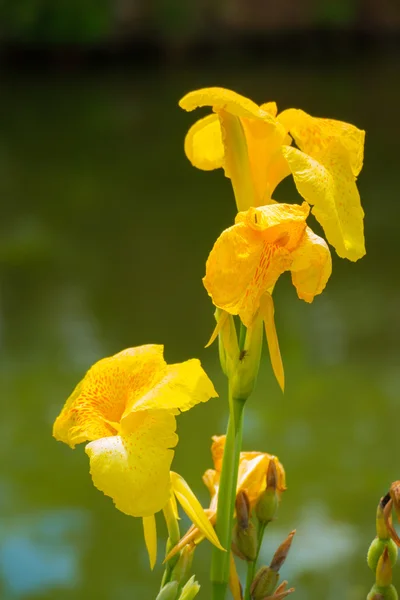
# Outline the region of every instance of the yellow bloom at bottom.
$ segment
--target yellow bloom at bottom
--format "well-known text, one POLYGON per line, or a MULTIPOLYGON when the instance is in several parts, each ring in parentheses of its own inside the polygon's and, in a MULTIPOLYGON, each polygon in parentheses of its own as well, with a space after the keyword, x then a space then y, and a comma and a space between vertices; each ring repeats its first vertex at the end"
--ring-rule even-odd
MULTIPOLYGON (((250 510, 254 507, 267 487, 267 474, 271 460, 275 463, 277 478, 276 490, 279 495, 286 490, 286 481, 284 468, 277 457, 267 453, 242 451, 240 455, 237 487, 236 492, 244 491, 249 501, 250 510)), ((217 510, 219 487, 226 436, 213 436, 213 441, 211 449, 214 469, 208 469, 203 476, 203 480, 210 493, 210 505, 206 512, 211 523, 215 523, 217 510)), ((199 544, 204 538, 204 533, 194 524, 167 556, 168 560, 189 543, 199 544)))
MULTIPOLYGON (((170 468, 177 440, 175 415, 218 395, 197 358, 179 364, 167 365, 163 357, 163 345, 148 345, 125 350, 113 356, 99 361, 90 369, 71 395, 54 423, 53 436, 73 447, 78 443, 88 441, 86 452, 90 459, 90 471, 95 486, 113 499, 117 508, 126 514, 137 517, 143 517, 147 546, 154 544, 155 533, 154 514, 163 509, 176 488, 171 481, 170 468)), ((207 534, 212 537, 212 529, 207 534)))

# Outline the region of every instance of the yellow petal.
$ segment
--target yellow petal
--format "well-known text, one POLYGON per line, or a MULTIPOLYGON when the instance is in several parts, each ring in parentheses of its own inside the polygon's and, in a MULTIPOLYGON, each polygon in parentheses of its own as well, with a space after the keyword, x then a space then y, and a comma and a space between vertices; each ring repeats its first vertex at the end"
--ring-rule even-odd
POLYGON ((247 144, 247 151, 254 188, 255 200, 253 204, 249 204, 240 210, 243 210, 252 206, 262 206, 271 202, 271 196, 272 192, 281 179, 290 173, 287 166, 283 160, 279 151, 286 134, 284 127, 278 122, 271 123, 253 119, 247 119, 243 118, 241 121, 244 131, 247 144))
POLYGON ((294 259, 291 268, 293 285, 294 283, 299 297, 307 302, 312 302, 315 296, 321 293, 324 289, 332 271, 332 264, 330 252, 325 240, 315 234, 307 227, 301 242, 292 255, 294 259))
POLYGON ((311 116, 302 110, 294 109, 289 109, 284 111, 279 115, 278 119, 293 136, 297 144, 302 151, 315 158, 319 155, 320 151, 328 148, 333 140, 339 140, 347 152, 353 175, 356 177, 362 169, 364 148, 365 132, 348 123, 331 119, 317 118, 311 116))
POLYGON ((264 103, 260 105, 260 108, 266 112, 267 112, 273 116, 274 117, 278 116, 277 115, 277 112, 278 110, 276 102, 272 101, 266 103, 264 103))
POLYGON ((252 507, 258 499, 261 493, 266 487, 266 476, 269 463, 272 457, 268 454, 259 452, 242 452, 240 456, 237 491, 244 490, 252 507))
POLYGON ((262 294, 273 287, 281 274, 291 266, 291 252, 297 247, 306 226, 305 221, 309 211, 308 204, 302 206, 283 204, 275 204, 249 210, 238 214, 235 225, 224 231, 214 245, 206 264, 206 275, 203 282, 215 305, 232 314, 239 314, 242 321, 246 326, 251 326, 258 309, 262 294))
POLYGON ((214 529, 211 524, 201 505, 185 480, 179 475, 177 473, 171 472, 171 481, 172 487, 178 501, 181 505, 183 509, 191 520, 208 540, 218 548, 223 550, 214 529))
POLYGON ((363 225, 363 212, 358 191, 349 161, 349 155, 339 140, 333 140, 330 145, 319 153, 318 160, 309 156, 297 149, 287 146, 282 146, 282 152, 288 163, 298 190, 305 200, 314 206, 313 213, 324 229, 327 239, 335 248, 339 256, 355 261, 362 257, 365 253, 363 225))
POLYGON ((274 306, 272 297, 269 293, 265 293, 261 299, 261 303, 260 310, 264 320, 265 328, 269 351, 272 367, 276 378, 283 392, 285 383, 284 371, 274 319, 274 306))
MULTIPOLYGON (((232 314, 238 314, 242 309, 247 290, 255 276, 263 251, 263 243, 262 236, 257 232, 247 227, 243 222, 224 231, 215 243, 206 263, 206 274, 203 280, 204 285, 216 306, 232 314)), ((257 298, 250 298, 247 307, 251 319, 257 308, 257 298)))
POLYGON ((128 403, 133 401, 136 396, 141 394, 143 390, 151 386, 166 364, 163 358, 163 345, 146 345, 127 349, 113 356, 100 360, 92 366, 67 400, 59 416, 54 423, 53 434, 55 438, 68 444, 72 447, 81 442, 100 438, 115 435, 117 425, 128 403))
POLYGON ((243 600, 241 586, 235 563, 234 557, 232 551, 230 554, 229 584, 229 586, 233 599, 234 600, 243 600))
POLYGON ((171 489, 169 471, 173 456, 173 448, 177 442, 175 417, 166 411, 146 411, 137 416, 134 431, 126 434, 99 439, 88 444, 85 449, 90 458, 90 469, 94 485, 106 495, 111 497, 118 509, 128 515, 145 517, 150 516, 162 509, 169 499, 171 489))
POLYGON ((143 526, 145 542, 149 557, 150 565, 152 571, 156 562, 157 554, 157 537, 155 516, 152 515, 147 517, 143 517, 143 526))
POLYGON ((197 121, 189 130, 185 139, 185 152, 192 165, 203 170, 212 170, 223 166, 224 160, 224 148, 222 140, 221 128, 218 115, 214 114, 205 117, 197 121))
POLYGON ((258 118, 274 124, 275 120, 271 114, 262 109, 251 100, 233 91, 224 88, 216 87, 204 88, 190 92, 181 99, 179 103, 180 107, 187 111, 191 111, 199 107, 210 106, 216 111, 223 110, 238 117, 258 118))
POLYGON ((245 210, 252 206, 270 203, 272 190, 284 176, 289 174, 285 162, 281 160, 278 168, 275 157, 285 138, 286 130, 275 118, 277 108, 275 103, 268 103, 259 107, 252 101, 232 91, 221 88, 207 88, 188 93, 180 102, 180 106, 188 111, 201 106, 210 106, 219 115, 220 129, 210 117, 194 125, 189 132, 185 148, 186 154, 194 165, 206 169, 223 166, 227 177, 231 178, 238 210, 245 210), (272 179, 272 189, 269 182, 270 174, 272 179))
POLYGON ((122 421, 123 426, 130 429, 135 419, 135 415, 140 411, 163 409, 174 414, 188 410, 199 403, 208 401, 211 397, 219 397, 211 381, 202 368, 199 359, 192 359, 182 363, 167 365, 164 371, 162 379, 152 387, 149 391, 136 401, 132 408, 127 410, 123 416, 122 421))
POLYGON ((211 450, 212 458, 215 470, 220 473, 222 470, 222 465, 225 446, 226 440, 226 435, 219 435, 221 436, 214 435, 212 438, 212 443, 211 450))

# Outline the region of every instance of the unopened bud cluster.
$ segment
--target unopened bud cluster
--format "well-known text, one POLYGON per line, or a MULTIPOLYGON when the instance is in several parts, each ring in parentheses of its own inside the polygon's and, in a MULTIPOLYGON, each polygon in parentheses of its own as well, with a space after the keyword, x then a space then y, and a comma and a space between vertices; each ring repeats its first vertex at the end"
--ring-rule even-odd
POLYGON ((389 496, 382 498, 377 508, 376 523, 377 536, 372 542, 368 551, 367 559, 368 565, 375 574, 375 583, 367 596, 367 600, 398 600, 398 595, 396 590, 392 583, 392 569, 396 562, 398 553, 397 547, 390 534, 391 524, 389 525, 391 518, 386 516, 386 506, 390 500, 389 496))
MULTIPOLYGON (((278 510, 280 497, 278 486, 278 473, 275 458, 269 461, 266 477, 266 488, 259 496, 252 514, 249 498, 244 490, 238 490, 235 503, 236 513, 236 521, 232 549, 238 557, 251 563, 254 572, 265 528, 276 516, 278 510)), ((250 600, 281 600, 294 591, 293 587, 287 590, 287 582, 285 581, 278 585, 279 579, 279 572, 289 552, 295 531, 292 531, 276 551, 269 566, 262 566, 255 575, 250 588, 250 600)))

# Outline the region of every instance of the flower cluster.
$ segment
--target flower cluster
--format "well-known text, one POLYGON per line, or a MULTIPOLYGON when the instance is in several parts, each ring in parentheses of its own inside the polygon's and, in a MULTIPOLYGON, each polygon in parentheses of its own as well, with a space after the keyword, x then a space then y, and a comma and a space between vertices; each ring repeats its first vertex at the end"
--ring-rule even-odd
POLYGON ((340 121, 312 117, 299 109, 288 109, 278 114, 276 102, 269 102, 260 106, 233 91, 221 88, 207 88, 191 92, 182 98, 179 106, 188 111, 205 106, 213 108, 213 114, 199 120, 190 128, 185 141, 185 152, 192 164, 200 169, 209 170, 221 167, 231 180, 239 212, 234 225, 225 230, 217 240, 209 256, 203 282, 215 306, 233 315, 238 315, 247 328, 252 327, 260 318, 264 321, 273 369, 282 389, 284 385, 283 370, 273 318, 274 313, 271 295, 278 279, 283 272, 290 271, 299 298, 309 302, 322 292, 331 274, 331 257, 327 243, 306 225, 310 209, 323 228, 327 239, 341 257, 356 261, 365 254, 363 223, 364 216, 355 180, 362 167, 365 132, 354 126, 340 121), (305 201, 302 205, 280 204, 273 197, 280 182, 290 174, 293 178, 296 188, 305 201))
MULTIPOLYGON (((212 566, 213 600, 223 600, 229 583, 234 600, 281 600, 293 591, 286 581, 279 583, 279 571, 291 547, 294 530, 275 552, 269 565, 255 571, 265 529, 275 518, 286 483, 283 466, 275 456, 260 452, 241 452, 243 408, 255 385, 265 330, 273 370, 283 391, 284 371, 275 327, 273 293, 279 277, 288 270, 299 298, 309 303, 324 290, 333 268, 328 242, 341 257, 356 261, 365 254, 362 209, 356 183, 363 161, 364 132, 345 122, 312 117, 300 109, 289 109, 279 113, 274 102, 258 105, 237 93, 221 88, 208 88, 188 93, 179 103, 187 111, 207 105, 214 113, 194 123, 185 139, 185 153, 193 165, 204 170, 222 168, 231 181, 238 211, 234 223, 220 234, 208 257, 203 283, 216 309, 217 324, 209 342, 218 338, 221 367, 229 381, 229 422, 226 436, 213 437, 212 454, 214 468, 207 470, 202 478, 210 493, 210 506, 204 510, 184 479, 170 469, 177 443, 176 416, 218 395, 197 358, 170 366, 164 359, 163 346, 151 344, 124 350, 93 365, 68 399, 53 426, 53 436, 72 447, 85 441, 93 483, 125 514, 141 518, 151 567, 155 565, 157 550, 156 514, 162 510, 168 530, 166 565, 158 600, 193 600, 200 586, 190 574, 194 548, 206 537, 214 546, 212 566), (276 187, 290 174, 302 199, 302 204, 279 203, 276 197, 276 187), (246 587, 243 595, 234 555, 248 563, 246 587), (178 502, 193 523, 182 537, 179 529, 178 502), (327 241, 314 233, 306 223, 311 211, 323 228, 327 241), (240 321, 239 337, 234 318, 240 321)), ((378 539, 379 549, 385 548, 374 564, 379 594, 384 586, 391 590, 391 570, 388 576, 389 534, 397 541, 388 513, 392 506, 399 509, 398 493, 393 493, 386 511, 381 507, 385 540, 378 539)))

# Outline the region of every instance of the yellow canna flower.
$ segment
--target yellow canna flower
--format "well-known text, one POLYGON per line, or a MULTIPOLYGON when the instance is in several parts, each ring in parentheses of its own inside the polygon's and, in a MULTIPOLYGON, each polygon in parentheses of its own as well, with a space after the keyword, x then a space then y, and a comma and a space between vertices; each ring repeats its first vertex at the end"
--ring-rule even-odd
POLYGON ((194 359, 168 366, 163 357, 163 345, 147 345, 127 349, 113 356, 101 360, 91 367, 85 376, 72 393, 54 424, 53 433, 55 438, 68 444, 73 448, 78 443, 89 441, 85 449, 90 459, 90 470, 94 485, 106 495, 111 497, 119 510, 131 516, 142 517, 146 544, 153 564, 155 559, 156 537, 154 514, 164 508, 174 493, 194 522, 199 521, 200 528, 205 530, 206 536, 218 545, 218 539, 189 487, 179 475, 169 472, 177 440, 175 415, 218 395, 198 360, 194 359))
MULTIPOLYGON (((309 206, 304 202, 302 206, 276 203, 238 213, 234 225, 223 232, 215 243, 206 264, 206 273, 203 282, 215 306, 233 315, 238 315, 245 326, 251 328, 259 317, 264 320, 273 369, 283 390, 284 384, 283 368, 274 323, 274 312, 271 294, 277 280, 284 271, 291 271, 293 284, 296 288, 299 297, 307 302, 312 302, 314 296, 322 292, 331 273, 331 258, 328 246, 324 240, 312 232, 306 225, 306 219, 309 213, 309 206)), ((223 317, 219 322, 224 324, 223 317)))
POLYGON ((288 109, 278 115, 276 102, 269 102, 260 106, 235 92, 217 87, 197 90, 189 93, 181 99, 180 106, 187 111, 204 106, 212 107, 214 113, 196 122, 190 129, 185 140, 185 152, 192 164, 200 169, 209 170, 222 167, 232 182, 238 210, 243 211, 251 207, 263 206, 272 202, 272 195, 277 185, 287 176, 292 174, 298 191, 308 203, 314 206, 313 213, 324 229, 327 239, 335 248, 339 256, 353 260, 361 258, 365 253, 363 226, 363 212, 355 180, 362 168, 365 132, 348 123, 329 119, 315 118, 298 109, 288 109), (291 146, 293 139, 299 148, 291 146))
MULTIPOLYGON (((286 488, 286 480, 284 468, 277 457, 267 453, 257 452, 244 452, 240 453, 237 487, 236 492, 245 491, 251 510, 256 504, 267 487, 267 474, 271 460, 275 463, 277 476, 276 489, 279 496, 286 488)), ((205 511, 208 516, 210 523, 215 524, 218 501, 219 486, 226 438, 225 434, 220 436, 213 436, 211 451, 214 465, 214 469, 208 469, 203 476, 203 481, 211 494, 210 506, 205 511)), ((173 556, 188 544, 199 544, 204 538, 204 534, 195 524, 191 527, 167 556, 166 560, 173 556)))
MULTIPOLYGON (((276 488, 279 494, 286 490, 286 481, 284 468, 277 457, 267 453, 251 451, 244 451, 240 453, 237 488, 237 493, 243 490, 246 494, 251 508, 255 505, 266 488, 268 468, 271 461, 275 463, 277 474, 277 481, 276 488)), ((214 465, 214 469, 207 470, 202 479, 209 490, 213 502, 218 493, 219 483, 222 468, 222 464, 226 438, 225 434, 220 436, 213 436, 213 441, 211 449, 212 457, 214 465)))

